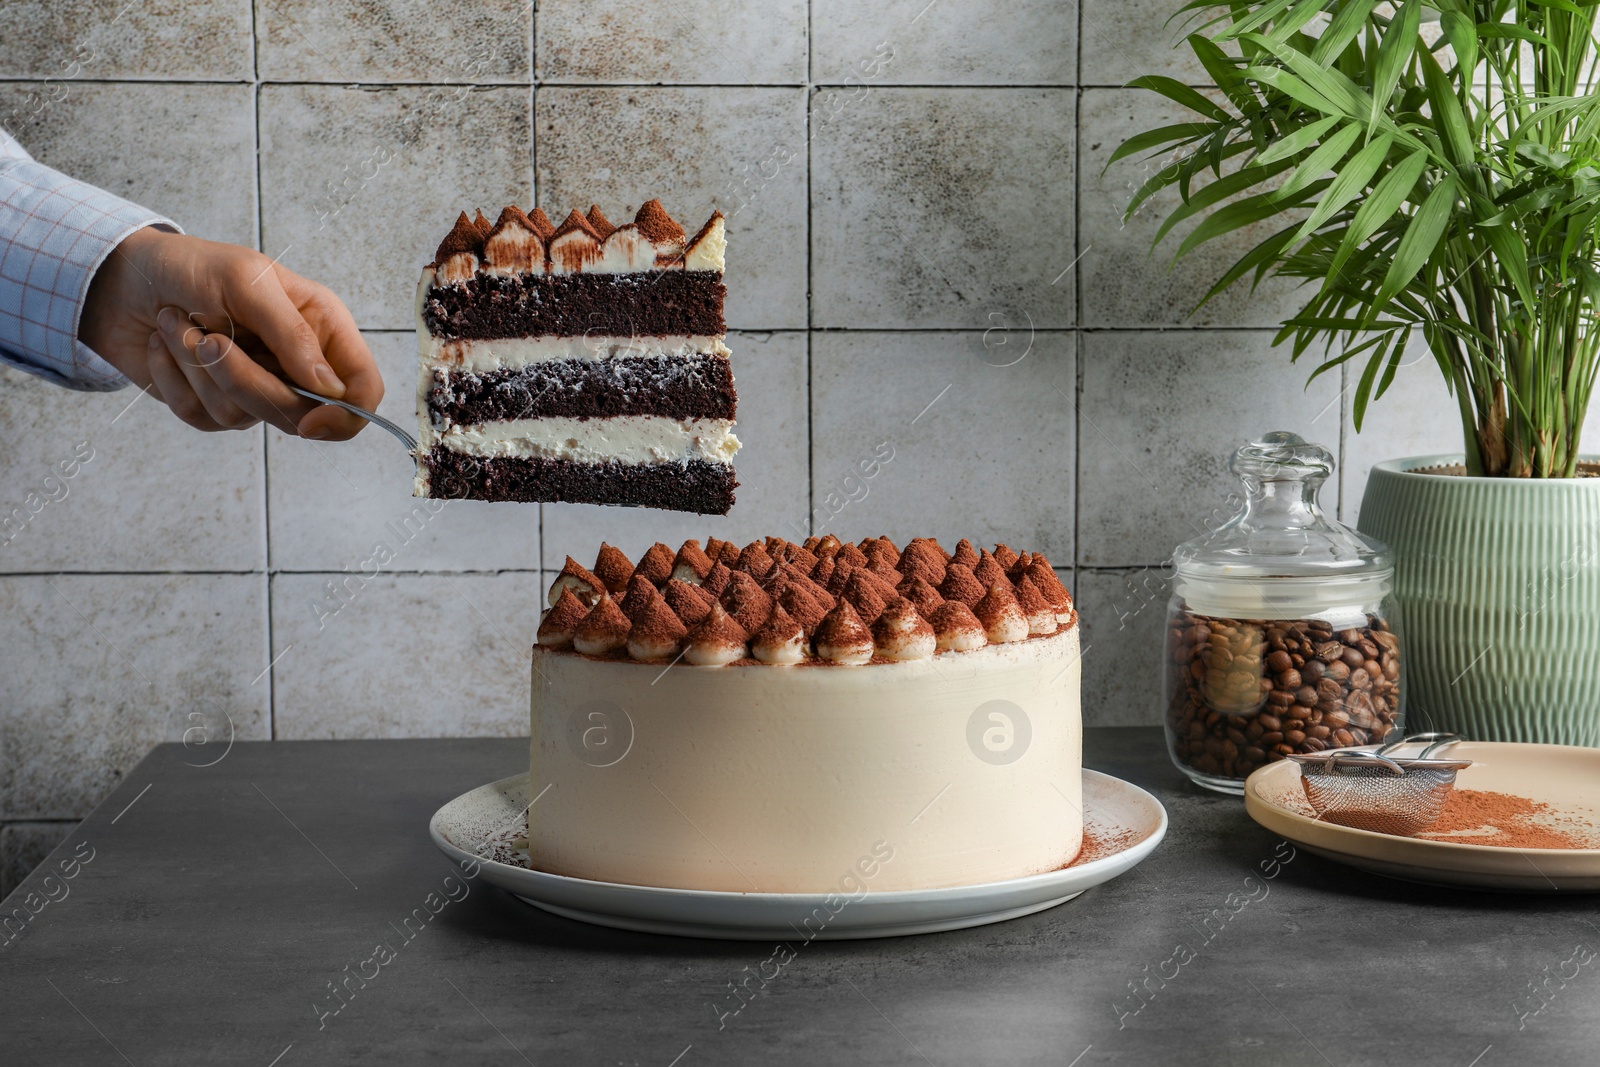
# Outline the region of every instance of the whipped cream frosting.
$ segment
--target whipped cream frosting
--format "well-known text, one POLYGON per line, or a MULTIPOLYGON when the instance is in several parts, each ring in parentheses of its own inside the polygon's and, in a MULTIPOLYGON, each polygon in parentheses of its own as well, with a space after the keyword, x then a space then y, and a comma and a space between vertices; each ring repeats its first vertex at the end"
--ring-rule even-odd
POLYGON ((481 373, 557 360, 599 361, 632 357, 705 357, 728 358, 730 353, 721 338, 709 335, 639 336, 628 338, 601 336, 577 337, 541 336, 480 340, 449 340, 430 335, 425 328, 419 331, 419 356, 423 364, 436 369, 481 373))
POLYGON ((1071 863, 1082 843, 1080 676, 1077 628, 1044 638, 982 648, 964 655, 846 667, 743 662, 720 666, 691 666, 688 658, 647 663, 591 657, 540 647, 533 649, 530 782, 541 798, 530 814, 530 851, 535 868, 557 874, 630 884, 736 892, 836 892, 838 879, 879 841, 894 849, 870 884, 873 892, 974 884, 1039 874, 1071 863), (583 730, 602 723, 606 740, 626 741, 626 754, 600 769, 583 746, 583 730))
POLYGON ((563 459, 586 463, 615 462, 645 464, 701 460, 728 465, 741 444, 731 431, 733 420, 680 420, 662 416, 622 416, 594 419, 559 417, 507 420, 470 425, 453 425, 441 432, 426 426, 426 439, 418 442, 422 451, 438 445, 458 453, 486 458, 495 457, 563 459))

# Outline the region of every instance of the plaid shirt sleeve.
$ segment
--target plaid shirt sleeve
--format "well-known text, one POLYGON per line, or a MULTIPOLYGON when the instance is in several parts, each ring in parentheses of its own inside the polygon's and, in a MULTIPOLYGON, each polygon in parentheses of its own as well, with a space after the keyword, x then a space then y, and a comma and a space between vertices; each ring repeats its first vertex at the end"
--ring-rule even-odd
POLYGON ((99 391, 117 390, 128 384, 124 376, 77 339, 79 321, 91 280, 99 266, 127 236, 148 225, 182 232, 169 219, 36 162, 6 131, 0 128, 0 361, 70 388, 99 391))

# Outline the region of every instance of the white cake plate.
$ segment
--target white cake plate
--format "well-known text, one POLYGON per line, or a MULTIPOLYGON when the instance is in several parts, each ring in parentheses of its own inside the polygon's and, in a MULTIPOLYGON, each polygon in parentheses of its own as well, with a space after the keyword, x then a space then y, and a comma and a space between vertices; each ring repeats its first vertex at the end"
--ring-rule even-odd
POLYGON ((530 801, 527 775, 519 775, 481 786, 443 805, 430 820, 429 833, 442 852, 459 862, 478 861, 483 879, 546 911, 572 919, 632 931, 708 938, 758 940, 860 939, 946 931, 1003 921, 1054 907, 1129 870, 1156 849, 1169 825, 1164 807, 1150 793, 1107 774, 1082 771, 1086 829, 1108 845, 1094 856, 1057 871, 1000 882, 925 890, 871 892, 844 905, 820 932, 810 933, 802 924, 827 899, 825 894, 700 891, 599 882, 551 874, 483 858, 487 841, 522 818, 530 801))

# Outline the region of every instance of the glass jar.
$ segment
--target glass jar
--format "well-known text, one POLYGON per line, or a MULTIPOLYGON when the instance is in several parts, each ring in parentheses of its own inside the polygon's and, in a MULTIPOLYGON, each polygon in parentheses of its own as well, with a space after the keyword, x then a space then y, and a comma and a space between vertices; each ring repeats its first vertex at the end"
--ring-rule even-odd
POLYGON ((1327 517, 1318 504, 1319 489, 1335 468, 1332 454, 1294 434, 1279 430, 1240 447, 1229 463, 1246 490, 1240 511, 1224 525, 1175 549, 1164 653, 1165 726, 1172 760, 1190 779, 1207 788, 1238 795, 1252 770, 1290 754, 1378 742, 1403 727, 1399 637, 1395 629, 1392 558, 1386 546, 1327 517))

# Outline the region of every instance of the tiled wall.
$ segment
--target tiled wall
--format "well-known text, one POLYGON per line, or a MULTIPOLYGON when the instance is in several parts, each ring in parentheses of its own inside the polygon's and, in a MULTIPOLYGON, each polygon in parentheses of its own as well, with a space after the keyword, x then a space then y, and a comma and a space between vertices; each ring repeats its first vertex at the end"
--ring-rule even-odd
POLYGON ((1154 647, 1165 600, 1158 563, 1205 524, 1230 487, 1224 457, 1245 435, 1287 426, 1338 449, 1346 469, 1324 500, 1353 516, 1366 468, 1380 458, 1458 447, 1440 382, 1425 360, 1404 373, 1361 437, 1345 431, 1341 381, 1330 375, 1313 386, 1270 345, 1270 325, 1294 305, 1283 286, 1231 293, 1191 318, 1187 309, 1251 234, 1171 269, 1147 248, 1159 213, 1120 221, 1139 168, 1103 164, 1122 137, 1167 116, 1154 96, 1117 87, 1139 72, 1163 69, 1201 80, 1170 48, 1169 0, 742 0, 500 0, 460 4, 342 0, 184 0, 152 7, 115 0, 59 0, 0 7, 0 119, 40 160, 168 213, 194 234, 251 245, 338 290, 366 331, 390 388, 381 410, 402 421, 412 408, 412 297, 417 272, 459 208, 539 203, 554 217, 597 200, 614 219, 655 194, 691 229, 716 207, 730 215, 728 312, 741 394, 741 504, 725 520, 562 506, 450 504, 434 513, 408 497, 410 462, 375 429, 348 445, 315 444, 263 430, 202 437, 135 392, 86 396, 0 372, 0 512, 9 513, 84 441, 94 456, 0 551, 0 843, 9 885, 157 741, 187 739, 198 764, 224 739, 515 734, 525 730, 525 658, 545 574, 571 553, 587 562, 602 536, 635 554, 652 540, 833 530, 845 535, 969 537, 1046 551, 1076 590, 1087 628, 1085 715, 1091 724, 1155 723, 1154 647), (867 483, 851 472, 885 440, 895 457, 867 483), (382 542, 395 556, 376 579, 351 578, 382 542))

